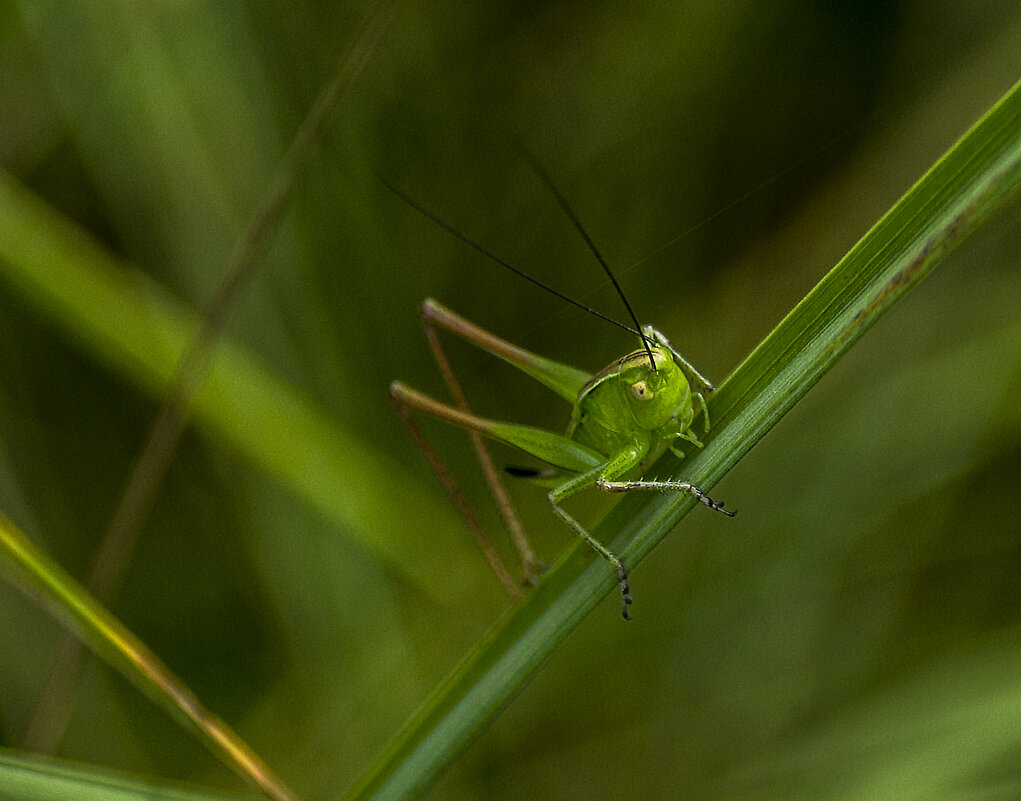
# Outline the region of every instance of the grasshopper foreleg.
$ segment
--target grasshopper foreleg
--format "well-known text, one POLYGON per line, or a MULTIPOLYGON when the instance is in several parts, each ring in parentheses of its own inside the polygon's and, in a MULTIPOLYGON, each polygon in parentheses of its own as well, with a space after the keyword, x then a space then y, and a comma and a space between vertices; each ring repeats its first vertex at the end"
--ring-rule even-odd
POLYGON ((669 480, 665 481, 650 480, 611 481, 600 478, 596 483, 597 487, 605 492, 620 493, 636 490, 684 492, 693 496, 704 505, 711 509, 721 512, 726 515, 732 517, 736 516, 736 511, 724 509, 724 502, 715 500, 698 487, 687 482, 669 480))
POLYGON ((599 474, 606 469, 604 465, 588 473, 580 475, 551 491, 547 497, 555 514, 572 529, 574 533, 615 568, 621 593, 622 613, 625 620, 631 620, 627 607, 632 603, 626 568, 622 559, 616 554, 596 539, 576 520, 559 505, 561 501, 574 494, 601 481, 599 474))

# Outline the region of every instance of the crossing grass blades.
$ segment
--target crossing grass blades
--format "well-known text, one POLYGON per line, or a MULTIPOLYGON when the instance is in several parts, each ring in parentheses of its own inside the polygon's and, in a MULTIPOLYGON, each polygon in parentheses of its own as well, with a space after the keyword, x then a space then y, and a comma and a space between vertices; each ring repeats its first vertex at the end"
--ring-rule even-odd
POLYGON ((500 258, 384 181, 389 189, 422 214, 493 261, 556 296, 640 338, 641 347, 621 357, 594 375, 537 355, 493 335, 430 298, 424 301, 419 312, 429 344, 454 401, 452 405, 434 399, 396 380, 390 386, 390 398, 508 593, 519 598, 522 584, 534 584, 542 565, 529 543, 482 437, 487 437, 512 446, 548 464, 547 470, 507 468, 506 472, 548 488, 548 502, 556 515, 614 568, 620 587, 623 617, 629 621, 628 606, 632 603, 626 566, 620 557, 592 536, 561 504, 581 491, 595 487, 605 492, 620 493, 640 490, 689 493, 706 506, 732 517, 736 514, 687 481, 634 478, 667 449, 681 457, 680 442, 703 447, 692 425, 701 411, 704 433, 711 429, 705 395, 715 389, 652 325, 641 326, 615 277, 562 194, 533 159, 532 165, 605 271, 626 308, 633 326, 621 323, 565 295, 500 258), (438 336, 443 329, 520 369, 573 406, 565 435, 527 426, 483 418, 474 414, 438 336), (513 579, 449 472, 412 418, 412 409, 468 430, 480 466, 522 563, 523 583, 513 579))

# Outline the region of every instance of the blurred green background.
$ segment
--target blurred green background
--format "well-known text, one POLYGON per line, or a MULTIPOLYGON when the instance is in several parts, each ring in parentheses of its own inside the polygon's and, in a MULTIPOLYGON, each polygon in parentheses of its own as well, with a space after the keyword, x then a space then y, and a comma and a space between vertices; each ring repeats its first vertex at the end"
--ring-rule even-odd
MULTIPOLYGON (((385 398, 392 378, 441 394, 415 309, 429 295, 515 343, 594 372, 634 345, 628 337, 500 271, 387 192, 378 173, 505 258, 611 315, 621 311, 589 252, 516 149, 520 140, 552 174, 621 280, 640 315, 665 331, 697 367, 718 383, 944 150, 1019 77, 1021 9, 1004 3, 445 3, 399 5, 291 203, 272 250, 233 313, 227 336, 351 435, 342 458, 381 529, 356 532, 311 506, 201 425, 187 434, 147 523, 115 612, 307 798, 332 797, 358 777, 406 719, 510 606, 385 398), (363 487, 368 461, 389 478, 363 487)), ((1021 214, 1016 204, 997 215, 871 332, 714 492, 741 513, 734 521, 697 510, 632 576, 634 623, 622 624, 612 596, 431 791, 429 798, 1016 798, 1021 792, 1021 402, 1021 214)), ((295 130, 374 6, 368 3, 36 2, 0 6, 0 160, 21 182, 195 312, 205 309, 295 130)), ((0 274, 0 506, 77 577, 85 575, 159 401, 20 287, 0 274)), ((89 661, 58 756, 235 789, 238 781, 102 663, 89 661)), ((0 746, 20 744, 62 632, 6 583, 0 586, 0 746)), ((560 430, 569 411, 546 391, 470 348, 450 345, 477 411, 560 430)), ((532 486, 512 488, 539 551, 551 563, 572 540, 532 486)), ((496 523, 460 432, 425 426, 489 522, 496 523)), ((588 496, 571 507, 591 521, 606 501, 588 496)))

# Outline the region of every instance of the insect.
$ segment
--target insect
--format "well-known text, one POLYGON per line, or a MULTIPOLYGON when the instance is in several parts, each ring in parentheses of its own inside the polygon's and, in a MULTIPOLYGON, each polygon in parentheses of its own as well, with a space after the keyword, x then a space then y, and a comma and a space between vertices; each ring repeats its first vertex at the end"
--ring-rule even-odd
POLYGON ((630 619, 627 608, 632 602, 625 563, 564 509, 561 503, 585 489, 595 488, 612 494, 638 490, 688 493, 706 506, 732 517, 736 514, 689 482, 640 478, 643 470, 667 449, 682 457, 681 441, 703 448, 692 424, 701 412, 704 433, 711 429, 705 395, 715 389, 653 326, 640 326, 624 294, 568 204, 544 174, 540 173, 610 278, 635 323, 633 329, 566 296, 496 256, 388 184, 389 189, 432 220, 491 259, 546 290, 640 337, 641 347, 615 360, 595 375, 531 353, 475 325, 434 300, 426 299, 419 312, 434 357, 452 395, 453 405, 440 402, 396 380, 390 385, 390 398, 508 592, 518 596, 521 592, 448 472, 412 417, 412 409, 467 429, 484 476, 517 549, 526 583, 534 583, 541 564, 528 542, 483 437, 510 445, 548 464, 545 470, 507 468, 506 472, 549 488, 547 499, 555 515, 615 569, 621 593, 623 618, 630 619), (474 414, 438 336, 440 329, 449 332, 520 369, 572 405, 570 420, 563 435, 524 425, 497 421, 474 414))

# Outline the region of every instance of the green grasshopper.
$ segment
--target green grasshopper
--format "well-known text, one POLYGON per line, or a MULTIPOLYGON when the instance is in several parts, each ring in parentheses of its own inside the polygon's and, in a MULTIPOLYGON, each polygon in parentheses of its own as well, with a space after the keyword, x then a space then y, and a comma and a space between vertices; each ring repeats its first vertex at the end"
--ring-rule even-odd
POLYGON ((482 437, 487 437, 514 447, 550 465, 548 470, 506 469, 510 474, 527 478, 550 489, 547 498, 554 513, 615 569, 621 592, 623 617, 629 620, 628 605, 632 603, 626 567, 620 557, 596 539, 560 505, 566 499, 590 487, 616 493, 640 490, 683 492, 692 495, 704 505, 732 517, 737 514, 686 481, 635 478, 665 450, 684 456, 677 443, 682 440, 699 448, 704 447, 692 427, 696 414, 702 412, 705 433, 711 428, 704 394, 715 389, 653 326, 640 326, 613 275, 561 195, 550 187, 606 271, 636 324, 633 329, 565 296, 486 250, 393 187, 388 187, 423 214, 483 254, 548 291, 640 337, 642 347, 618 359, 594 375, 524 350, 478 327, 430 298, 421 305, 420 316, 432 351, 455 403, 444 404, 396 380, 390 387, 391 400, 510 595, 519 596, 521 592, 446 469, 410 414, 412 409, 467 429, 485 479, 518 550, 526 582, 534 583, 541 566, 525 536, 482 437), (571 417, 564 436, 528 426, 485 419, 474 414, 437 334, 442 328, 523 371, 572 405, 571 417))

